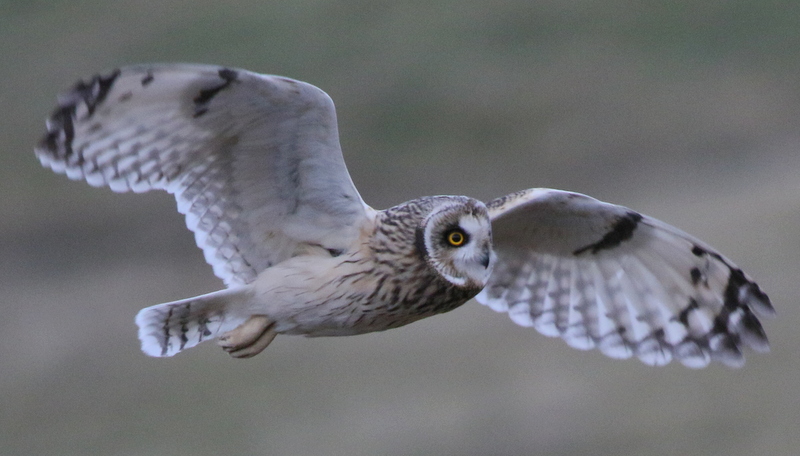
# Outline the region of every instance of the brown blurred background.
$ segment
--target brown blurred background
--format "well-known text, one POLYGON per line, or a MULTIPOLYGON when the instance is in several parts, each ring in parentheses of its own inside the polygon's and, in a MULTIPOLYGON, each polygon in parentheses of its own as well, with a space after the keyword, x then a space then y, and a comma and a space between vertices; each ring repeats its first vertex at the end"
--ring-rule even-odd
POLYGON ((800 3, 789 1, 552 1, 510 0, 360 1, 0 0, 0 310, 0 455, 483 455, 487 454, 618 455, 795 455, 800 447, 800 318, 797 294, 800 283, 800 3), (660 369, 574 350, 472 302, 449 314, 381 334, 334 339, 280 338, 260 356, 246 362, 232 360, 210 343, 166 361, 141 354, 132 317, 141 307, 221 289, 168 194, 117 194, 70 180, 40 168, 32 152, 58 94, 81 77, 125 64, 160 61, 215 63, 304 79, 326 90, 337 103, 343 149, 352 177, 365 200, 378 209, 429 193, 463 194, 486 199, 534 186, 575 190, 656 216, 713 244, 751 274, 772 297, 779 318, 764 322, 772 343, 771 355, 750 355, 741 371, 718 366, 695 372, 675 363, 660 369))

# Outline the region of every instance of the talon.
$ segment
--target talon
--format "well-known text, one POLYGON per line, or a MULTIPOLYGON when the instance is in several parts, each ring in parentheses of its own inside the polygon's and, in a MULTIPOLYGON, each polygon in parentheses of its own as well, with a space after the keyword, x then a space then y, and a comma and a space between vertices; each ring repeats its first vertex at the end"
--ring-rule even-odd
POLYGON ((235 358, 249 358, 254 356, 261 352, 270 344, 277 334, 273 329, 274 323, 265 316, 261 315, 257 315, 251 317, 241 325, 218 338, 218 343, 225 351, 235 358))

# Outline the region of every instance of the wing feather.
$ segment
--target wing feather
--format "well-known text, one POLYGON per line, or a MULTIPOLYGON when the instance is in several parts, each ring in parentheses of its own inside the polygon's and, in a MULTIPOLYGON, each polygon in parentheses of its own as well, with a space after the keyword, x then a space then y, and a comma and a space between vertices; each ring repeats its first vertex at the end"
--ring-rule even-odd
POLYGON ((768 351, 767 337, 755 314, 770 315, 775 313, 768 298, 752 280, 733 263, 702 242, 675 228, 626 208, 598 201, 585 195, 548 189, 529 189, 487 203, 493 225, 493 238, 497 261, 486 288, 476 298, 498 312, 508 312, 513 321, 524 326, 532 326, 545 335, 562 338, 571 346, 581 349, 599 348, 602 353, 613 358, 627 358, 635 355, 646 364, 663 365, 675 358, 686 366, 700 368, 715 359, 731 366, 740 366, 743 362, 741 347, 748 346, 758 351, 768 351))
POLYGON ((73 179, 82 179, 94 186, 107 186, 118 192, 158 189, 174 193, 179 209, 216 274, 229 285, 250 283, 260 271, 292 255, 302 243, 344 251, 357 237, 368 210, 351 181, 340 150, 334 105, 326 94, 314 86, 290 79, 213 66, 171 64, 126 67, 78 84, 59 98, 59 104, 48 122, 48 131, 35 151, 42 164, 73 179))

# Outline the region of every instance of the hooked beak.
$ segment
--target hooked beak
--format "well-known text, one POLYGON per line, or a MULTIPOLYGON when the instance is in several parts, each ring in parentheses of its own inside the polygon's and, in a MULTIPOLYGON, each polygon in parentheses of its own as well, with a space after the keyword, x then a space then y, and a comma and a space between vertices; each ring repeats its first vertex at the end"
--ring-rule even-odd
POLYGON ((494 252, 493 251, 490 244, 486 243, 483 248, 482 255, 479 262, 484 268, 489 269, 493 261, 494 252))

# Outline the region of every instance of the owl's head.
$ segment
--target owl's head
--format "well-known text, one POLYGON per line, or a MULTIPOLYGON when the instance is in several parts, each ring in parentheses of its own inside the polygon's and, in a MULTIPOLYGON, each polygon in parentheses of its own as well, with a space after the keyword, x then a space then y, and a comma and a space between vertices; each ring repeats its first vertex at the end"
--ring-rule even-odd
POLYGON ((483 288, 488 280, 494 261, 494 254, 492 248, 491 223, 486 206, 482 202, 466 197, 437 197, 430 211, 417 230, 416 237, 417 248, 436 271, 449 282, 459 287, 470 288, 483 288))

